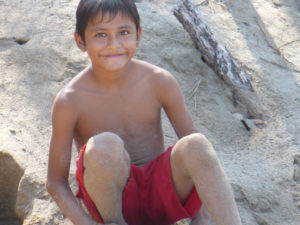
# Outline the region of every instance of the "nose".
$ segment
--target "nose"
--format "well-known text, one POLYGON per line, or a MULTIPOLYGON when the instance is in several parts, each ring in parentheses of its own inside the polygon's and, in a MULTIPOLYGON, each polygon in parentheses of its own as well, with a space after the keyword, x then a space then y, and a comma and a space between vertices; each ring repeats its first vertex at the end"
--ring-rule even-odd
POLYGON ((111 35, 113 36, 110 36, 108 40, 107 47, 112 48, 118 48, 120 46, 120 42, 119 38, 115 35, 111 35))

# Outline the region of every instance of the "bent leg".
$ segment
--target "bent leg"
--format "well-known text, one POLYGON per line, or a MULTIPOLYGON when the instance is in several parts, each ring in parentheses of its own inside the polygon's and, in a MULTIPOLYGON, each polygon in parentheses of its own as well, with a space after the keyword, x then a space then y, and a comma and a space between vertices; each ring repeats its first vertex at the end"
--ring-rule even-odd
POLYGON ((176 190, 180 200, 183 202, 188 196, 194 185, 195 185, 199 197, 215 221, 219 225, 241 225, 241 222, 230 184, 211 144, 202 134, 192 134, 182 138, 174 146, 171 155, 171 164, 172 176, 176 190))
POLYGON ((115 134, 109 132, 105 132, 97 135, 89 139, 84 155, 84 182, 86 190, 93 201, 102 218, 105 223, 115 223, 119 225, 123 225, 126 224, 122 214, 122 193, 127 181, 129 177, 130 165, 130 159, 128 154, 120 137, 115 134))

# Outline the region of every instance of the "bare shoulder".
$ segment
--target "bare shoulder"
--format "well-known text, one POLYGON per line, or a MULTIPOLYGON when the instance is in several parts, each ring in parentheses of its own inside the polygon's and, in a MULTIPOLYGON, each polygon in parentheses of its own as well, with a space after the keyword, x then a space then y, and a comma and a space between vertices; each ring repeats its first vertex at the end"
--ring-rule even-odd
POLYGON ((138 70, 143 72, 143 74, 146 74, 149 81, 153 87, 159 88, 169 86, 173 86, 171 85, 177 84, 176 80, 172 74, 168 71, 160 67, 154 65, 150 63, 140 60, 134 60, 134 62, 136 65, 138 69, 138 70))
POLYGON ((78 109, 79 102, 81 90, 84 85, 85 81, 85 77, 86 77, 88 72, 88 68, 87 68, 74 77, 71 81, 60 90, 56 96, 53 103, 53 112, 58 110, 69 111, 71 110, 73 115, 75 114, 78 109))
POLYGON ((177 100, 181 100, 182 98, 180 89, 178 84, 175 78, 171 73, 166 70, 159 67, 143 61, 136 61, 137 64, 140 69, 141 72, 147 76, 147 83, 149 83, 158 100, 161 104, 164 108, 165 107, 171 104, 175 104, 177 100))

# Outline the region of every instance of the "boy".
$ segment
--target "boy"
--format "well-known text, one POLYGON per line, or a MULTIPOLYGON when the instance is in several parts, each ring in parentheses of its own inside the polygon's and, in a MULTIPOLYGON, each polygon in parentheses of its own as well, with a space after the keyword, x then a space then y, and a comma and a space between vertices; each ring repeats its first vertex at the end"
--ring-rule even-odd
POLYGON ((132 59, 141 39, 141 30, 137 9, 132 0, 81 0, 77 8, 75 40, 78 46, 83 52, 87 52, 92 64, 81 72, 65 87, 59 92, 54 102, 52 117, 53 121, 53 130, 50 147, 47 189, 62 211, 74 224, 85 225, 100 223, 110 224, 149 225, 171 224, 185 217, 193 218, 192 224, 200 224, 199 209, 203 203, 219 225, 237 225, 241 223, 230 186, 211 145, 205 137, 196 131, 191 118, 184 105, 183 98, 175 79, 166 71, 142 61, 132 59), (76 175, 79 186, 78 196, 83 202, 90 215, 84 211, 72 193, 68 183, 68 178, 71 155, 71 148, 73 137, 79 151, 76 175), (161 109, 164 109, 179 139, 175 145, 164 152, 161 122, 161 109))

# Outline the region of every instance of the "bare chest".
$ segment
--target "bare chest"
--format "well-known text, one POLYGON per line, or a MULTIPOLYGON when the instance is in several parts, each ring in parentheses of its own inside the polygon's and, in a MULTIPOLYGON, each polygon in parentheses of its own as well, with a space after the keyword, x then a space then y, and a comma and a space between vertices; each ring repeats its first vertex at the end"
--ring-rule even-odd
POLYGON ((130 102, 116 100, 112 102, 110 101, 99 101, 100 104, 95 105, 91 104, 86 106, 80 115, 77 125, 77 131, 83 136, 92 136, 97 134, 101 132, 108 131, 114 132, 118 134, 123 137, 138 133, 142 130, 152 128, 159 121, 160 117, 160 108, 152 103, 147 103, 147 100, 143 101, 139 101, 135 99, 130 102))
POLYGON ((125 146, 134 161, 146 160, 153 158, 163 151, 163 142, 161 126, 161 119, 160 115, 161 111, 161 106, 153 95, 139 92, 116 97, 112 96, 90 96, 83 101, 82 103, 80 115, 76 126, 75 135, 75 140, 79 146, 85 144, 90 137, 100 133, 108 131, 116 133, 124 140, 125 146))

